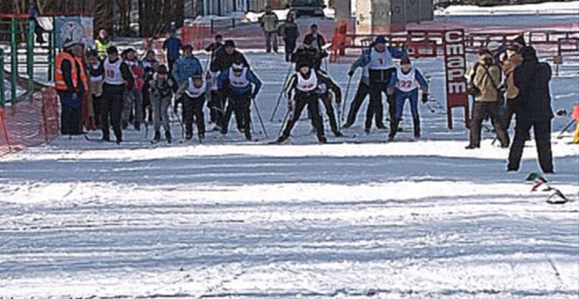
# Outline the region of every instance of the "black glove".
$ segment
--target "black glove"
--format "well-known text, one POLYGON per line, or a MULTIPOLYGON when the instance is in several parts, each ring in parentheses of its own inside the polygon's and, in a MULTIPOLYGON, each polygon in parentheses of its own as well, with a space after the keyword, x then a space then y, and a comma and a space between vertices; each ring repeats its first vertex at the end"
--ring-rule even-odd
POLYGON ((421 99, 424 104, 428 102, 428 95, 427 93, 423 93, 422 95, 422 99, 421 99))
POLYGON ((352 77, 354 75, 354 71, 349 71, 348 74, 349 77, 352 77))

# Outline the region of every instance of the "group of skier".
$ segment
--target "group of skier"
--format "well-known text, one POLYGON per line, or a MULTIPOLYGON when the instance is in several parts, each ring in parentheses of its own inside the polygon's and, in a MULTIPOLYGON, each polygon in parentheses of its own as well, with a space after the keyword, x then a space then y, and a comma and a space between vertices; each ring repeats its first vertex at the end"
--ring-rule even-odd
MULTIPOLYGON (((150 48, 140 60, 134 48, 127 48, 121 54, 102 30, 98 37, 97 49, 88 51, 82 73, 86 67, 88 76, 86 86, 81 90, 76 86, 70 88, 70 95, 81 97, 79 93, 89 92, 93 104, 89 107, 94 115, 94 126, 103 129, 102 141, 111 141, 109 129, 112 125, 117 144, 122 142, 123 131, 131 125, 138 130, 152 120, 154 132, 153 142, 161 141, 161 127, 164 127, 166 141, 172 142, 168 108, 173 105, 175 113, 181 104, 185 139, 193 139, 193 124, 197 125, 198 137, 201 141, 205 136, 206 129, 203 109, 206 103, 210 111, 209 122, 216 125, 212 129, 227 135, 231 115, 235 116, 237 128, 248 140, 252 140, 251 107, 263 84, 253 71, 244 55, 235 49, 234 40, 223 41, 222 36, 217 35, 214 42, 205 49, 210 55, 207 70, 203 69, 199 61, 192 53, 192 45, 182 45, 180 56, 168 55, 169 67, 162 65, 155 59, 156 53, 150 48), (103 53, 103 44, 108 46, 103 53)), ((362 79, 351 108, 345 128, 350 127, 366 94, 370 95, 365 131, 369 134, 372 121, 375 115, 377 128, 383 129, 382 92, 387 94, 390 114, 390 139, 394 138, 402 113, 404 101, 409 98, 415 127, 415 139, 420 137, 417 103, 419 87, 423 90, 423 99, 427 96, 427 84, 420 72, 412 66, 403 49, 387 47, 385 37, 377 37, 373 44, 354 64, 348 75, 352 76, 356 68, 363 67, 362 79), (393 65, 392 57, 402 58, 400 66, 393 65)), ((335 108, 342 105, 342 92, 339 86, 322 68, 322 60, 329 55, 324 49, 325 41, 315 24, 310 27, 311 31, 303 40, 302 46, 289 55, 288 61, 295 64, 295 73, 287 77, 284 93, 288 100, 289 111, 282 132, 276 142, 282 142, 289 138, 292 129, 306 105, 308 114, 320 142, 326 143, 319 103, 321 102, 328 117, 332 133, 337 137, 342 137, 335 108)), ((63 123, 63 134, 82 134, 81 126, 73 123, 74 131, 64 129, 71 127, 67 118, 63 123)), ((79 52, 74 45, 65 45, 63 53, 79 52)), ((181 41, 165 42, 167 48, 171 48, 181 41)), ((61 65, 57 63, 57 73, 62 72, 61 65)), ((75 53, 75 57, 79 58, 83 54, 75 53)), ((71 77, 72 72, 65 70, 71 77)))
MULTIPOLYGON (((237 128, 248 140, 252 139, 251 107, 263 85, 244 55, 236 50, 234 40, 223 41, 222 36, 217 35, 214 42, 205 49, 210 55, 206 71, 194 55, 192 45, 183 45, 177 58, 171 49, 170 66, 160 65, 153 50, 148 50, 142 60, 138 59, 134 48, 129 48, 120 53, 101 31, 97 50, 88 51, 86 66, 81 63, 79 47, 73 44, 65 45, 64 50, 57 58, 56 75, 56 87, 63 103, 63 134, 78 134, 82 132, 78 123, 79 108, 78 101, 87 90, 93 99, 94 123, 103 130, 102 140, 110 142, 109 121, 112 126, 117 143, 122 142, 122 130, 132 124, 137 131, 150 119, 154 124, 154 143, 161 139, 160 128, 164 128, 166 141, 172 141, 168 107, 181 105, 185 139, 193 139, 193 125, 196 124, 198 137, 201 141, 206 134, 204 111, 205 103, 209 109, 209 122, 216 125, 212 129, 227 135, 231 116, 235 116, 237 128), (103 56, 103 45, 109 46, 103 56)), ((551 76, 549 66, 538 62, 534 49, 525 45, 522 36, 504 45, 488 45, 466 72, 469 93, 474 100, 468 149, 480 147, 481 126, 484 119, 490 118, 502 147, 508 147, 511 143, 507 131, 513 115, 517 114, 517 123, 509 159, 508 170, 518 170, 524 141, 529 138, 529 130, 533 126, 543 172, 553 172, 550 144, 550 121, 552 117, 548 85, 551 76)), ((373 121, 377 129, 385 129, 382 95, 385 94, 388 107, 389 133, 388 140, 393 140, 398 132, 405 102, 409 100, 415 140, 421 137, 418 101, 428 102, 428 82, 422 74, 411 62, 404 47, 387 46, 386 38, 378 35, 371 45, 352 65, 348 73, 350 79, 359 67, 363 70, 343 128, 351 127, 364 100, 370 96, 363 130, 370 134, 373 121), (399 65, 394 63, 393 58, 400 59, 399 65)), ((335 108, 342 105, 342 92, 339 86, 322 68, 322 61, 327 56, 324 37, 318 33, 315 23, 299 49, 286 48, 286 60, 295 64, 295 72, 288 75, 283 91, 288 101, 288 110, 278 143, 288 139, 295 124, 306 107, 319 142, 326 143, 320 106, 321 102, 328 117, 332 133, 337 137, 342 137, 335 108)), ((290 18, 281 31, 295 38, 299 35, 290 18)), ((181 43, 177 40, 166 42, 165 48, 173 48, 181 43)))

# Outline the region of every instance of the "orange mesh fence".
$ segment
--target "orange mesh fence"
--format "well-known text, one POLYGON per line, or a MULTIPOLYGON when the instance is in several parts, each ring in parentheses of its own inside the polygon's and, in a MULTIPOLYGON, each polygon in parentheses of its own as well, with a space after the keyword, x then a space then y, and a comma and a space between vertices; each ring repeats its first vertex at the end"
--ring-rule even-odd
POLYGON ((187 44, 192 45, 196 49, 204 49, 206 42, 206 40, 211 38, 211 30, 210 26, 205 25, 201 24, 197 24, 190 26, 186 26, 182 28, 182 41, 184 45, 187 44))
POLYGON ((59 134, 59 107, 56 94, 53 88, 46 88, 42 93, 36 94, 29 100, 0 109, 0 156, 9 153, 18 151, 28 147, 36 146, 54 140, 59 134))

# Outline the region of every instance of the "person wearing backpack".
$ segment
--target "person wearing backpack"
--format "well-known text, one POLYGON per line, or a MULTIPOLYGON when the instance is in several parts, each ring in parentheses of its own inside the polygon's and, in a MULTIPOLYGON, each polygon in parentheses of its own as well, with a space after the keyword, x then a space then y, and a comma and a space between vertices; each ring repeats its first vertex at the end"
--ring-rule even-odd
POLYGON ((515 136, 509 154, 507 171, 518 171, 519 169, 525 141, 525 137, 532 127, 534 130, 534 134, 538 155, 539 163, 543 173, 553 173, 553 168, 551 144, 551 121, 554 116, 551 106, 551 99, 549 85, 552 73, 550 65, 546 63, 539 63, 535 50, 531 47, 525 47, 522 52, 523 62, 520 67, 515 69, 513 77, 514 85, 519 89, 520 95, 515 127, 515 136))
POLYGON ((503 148, 509 147, 509 138, 502 124, 499 112, 499 99, 502 93, 500 87, 502 84, 502 71, 500 67, 494 59, 491 52, 487 49, 483 49, 479 54, 478 60, 467 70, 468 77, 467 84, 469 93, 474 99, 472 117, 470 125, 470 142, 466 149, 471 149, 480 148, 481 128, 483 120, 490 117, 492 125, 503 148))

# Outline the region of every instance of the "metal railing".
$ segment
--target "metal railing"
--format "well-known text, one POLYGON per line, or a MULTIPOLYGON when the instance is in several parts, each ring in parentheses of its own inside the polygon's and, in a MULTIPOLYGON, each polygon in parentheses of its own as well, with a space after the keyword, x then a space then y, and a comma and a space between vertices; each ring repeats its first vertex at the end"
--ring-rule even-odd
POLYGON ((12 103, 16 103, 18 99, 29 98, 32 94, 35 85, 34 80, 34 69, 44 62, 48 70, 48 81, 53 80, 55 51, 54 44, 54 36, 53 31, 44 30, 48 35, 48 47, 35 46, 34 42, 35 32, 35 22, 22 15, 4 15, 0 14, 0 28, 5 28, 0 30, 0 39, 10 41, 10 46, 8 50, 3 52, 0 58, 3 90, 5 91, 4 79, 6 70, 5 67, 9 66, 9 77, 11 94, 9 99, 6 99, 5 92, 2 92, 2 105, 5 105, 8 100, 12 103), (19 83, 27 91, 22 95, 18 97, 17 89, 19 83), (20 65, 25 65, 26 72, 20 72, 20 65), (24 75, 28 78, 21 78, 20 75, 24 75), (26 45, 21 46, 22 42, 26 45))

